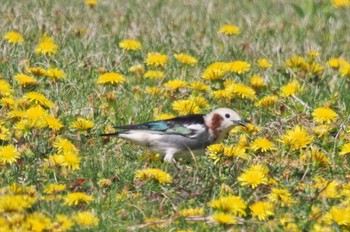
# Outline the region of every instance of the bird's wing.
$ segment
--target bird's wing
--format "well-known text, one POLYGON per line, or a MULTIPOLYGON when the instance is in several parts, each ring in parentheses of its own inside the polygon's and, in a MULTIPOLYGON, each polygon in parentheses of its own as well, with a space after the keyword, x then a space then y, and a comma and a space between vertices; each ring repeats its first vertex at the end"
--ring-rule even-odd
POLYGON ((162 120, 149 122, 138 124, 122 126, 117 126, 116 129, 127 130, 146 130, 151 132, 155 132, 167 134, 177 134, 182 135, 188 137, 192 137, 205 130, 206 130, 206 125, 205 127, 203 115, 197 114, 191 115, 183 116, 166 120, 162 120))

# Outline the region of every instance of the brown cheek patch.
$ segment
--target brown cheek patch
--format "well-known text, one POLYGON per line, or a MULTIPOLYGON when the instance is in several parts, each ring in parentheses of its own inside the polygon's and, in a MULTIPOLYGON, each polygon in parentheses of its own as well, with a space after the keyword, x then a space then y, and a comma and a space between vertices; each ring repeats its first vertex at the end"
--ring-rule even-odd
POLYGON ((217 130, 223 120, 223 118, 218 114, 214 114, 212 118, 211 127, 210 127, 212 130, 215 137, 219 136, 218 130, 217 130))

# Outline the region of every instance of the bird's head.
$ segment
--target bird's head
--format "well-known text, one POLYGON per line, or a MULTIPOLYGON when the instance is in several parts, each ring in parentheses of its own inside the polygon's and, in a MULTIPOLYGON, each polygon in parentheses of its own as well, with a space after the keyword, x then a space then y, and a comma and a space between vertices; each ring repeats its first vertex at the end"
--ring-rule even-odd
POLYGON ((228 132, 235 126, 246 126, 246 124, 236 112, 228 108, 220 108, 213 111, 205 116, 205 122, 208 127, 212 130, 214 135, 216 134, 220 137, 224 136, 225 137, 228 132))

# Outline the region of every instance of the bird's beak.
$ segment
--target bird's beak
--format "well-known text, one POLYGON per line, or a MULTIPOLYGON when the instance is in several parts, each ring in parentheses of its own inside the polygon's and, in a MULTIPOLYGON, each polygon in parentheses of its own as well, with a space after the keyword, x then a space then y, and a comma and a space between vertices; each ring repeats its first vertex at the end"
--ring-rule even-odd
POLYGON ((240 120, 234 120, 236 121, 232 121, 237 125, 238 125, 242 126, 247 127, 247 125, 244 121, 240 120))

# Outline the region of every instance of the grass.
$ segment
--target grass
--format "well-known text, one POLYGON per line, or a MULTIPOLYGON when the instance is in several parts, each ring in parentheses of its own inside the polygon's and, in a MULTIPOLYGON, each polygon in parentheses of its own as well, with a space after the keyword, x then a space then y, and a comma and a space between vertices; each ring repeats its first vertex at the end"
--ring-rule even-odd
MULTIPOLYGON (((0 125, 10 130, 8 138, 0 140, 0 146, 14 145, 20 156, 12 164, 4 162, 0 151, 0 228, 16 230, 51 231, 60 230, 79 231, 143 230, 160 231, 220 231, 229 229, 251 231, 318 231, 322 228, 338 231, 350 228, 349 206, 349 159, 347 155, 340 155, 344 145, 350 142, 349 121, 350 94, 348 94, 350 73, 344 74, 326 64, 332 58, 343 58, 349 62, 349 8, 335 8, 330 1, 281 1, 275 0, 245 1, 144 1, 100 1, 95 7, 89 7, 82 1, 19 1, 4 0, 0 7, 0 36, 10 31, 18 31, 24 38, 24 43, 12 45, 3 37, 0 41, 0 75, 14 90, 8 97, 1 91, 0 125), (229 138, 222 143, 226 146, 235 145, 246 138, 248 143, 244 148, 246 158, 228 157, 221 152, 217 155, 220 161, 216 163, 208 155, 197 157, 195 162, 180 161, 182 169, 149 158, 147 150, 116 138, 104 139, 98 136, 113 126, 155 120, 156 112, 180 115, 171 104, 176 100, 187 99, 192 95, 202 95, 208 103, 208 107, 200 107, 200 113, 206 113, 218 107, 231 107, 253 125, 248 129, 234 130, 229 138), (60 120, 63 126, 58 132, 45 127, 32 126, 22 130, 15 126, 26 117, 11 118, 9 113, 15 109, 25 112, 34 104, 19 99, 31 90, 43 94, 56 105, 47 110, 48 114, 60 120), (222 89, 224 80, 232 80, 250 86, 249 77, 260 74, 267 82, 265 87, 258 89, 251 100, 237 95, 231 99, 214 98, 212 91, 222 89), (215 81, 203 80, 201 76, 206 67, 215 62, 227 62, 235 60, 247 61, 251 66, 249 72, 241 74, 230 73, 215 81), (77 149, 80 162, 75 171, 59 162, 50 165, 47 160, 59 151, 54 144, 58 136, 68 139, 77 149), (65 78, 58 81, 32 74, 39 82, 33 86, 21 86, 14 78, 17 73, 27 73, 27 67, 57 68, 65 72, 65 78), (313 130, 318 124, 312 115, 314 109, 325 106, 331 108, 337 115, 325 135, 318 137, 313 130), (267 181, 253 188, 237 180, 248 168, 260 163, 268 168, 267 181), (239 215, 218 207, 210 207, 209 202, 228 195, 240 196, 246 204, 245 215, 239 215), (292 149, 282 137, 297 125, 304 127, 313 140, 299 149, 292 149), (286 67, 285 61, 297 54, 311 65, 310 51, 317 51, 320 55, 313 59, 325 69, 317 74, 295 67, 286 67), (172 175, 172 183, 164 185, 155 181, 146 181, 135 179, 135 172, 148 168, 160 169, 172 175), (174 91, 166 90, 162 84, 174 79, 204 82, 211 90, 200 93, 187 87, 174 91), (41 36, 45 33, 53 38, 59 49, 53 56, 34 53, 41 36), (165 78, 158 80, 144 79, 129 71, 130 66, 141 63, 145 70, 157 69, 165 72, 165 78), (158 52, 168 55, 169 63, 163 68, 148 67, 144 62, 149 52, 158 52), (101 85, 95 82, 105 72, 118 72, 126 77, 126 83, 101 85), (273 213, 261 221, 249 207, 260 201, 271 203, 273 213), (198 64, 192 67, 180 64, 172 55, 180 51, 198 58, 198 64), (277 149, 264 152, 251 148, 256 138, 268 138, 277 149), (64 203, 68 193, 81 192, 93 197, 92 201, 81 201, 74 205, 64 203), (302 88, 292 96, 281 97, 281 87, 293 80, 297 80, 302 88), (134 52, 121 49, 118 45, 120 41, 131 38, 142 43, 142 49, 134 52), (88 130, 73 130, 70 125, 80 117, 93 121, 95 126, 88 130), (217 33, 223 24, 235 24, 241 29, 241 34, 230 36, 217 33), (277 95, 278 101, 270 107, 258 107, 255 102, 267 95, 277 95), (31 196, 32 200, 21 199, 30 206, 16 208, 11 197, 5 205, 5 196, 31 196), (234 219, 237 223, 217 223, 210 217, 220 211, 234 219), (289 192, 289 203, 272 197, 273 189, 283 189, 289 192), (204 211, 195 217, 180 216, 182 209, 202 207, 204 211), (45 193, 48 184, 66 184, 63 191, 45 193), (147 95, 144 90, 150 86, 158 86, 163 92, 156 96, 147 95), (267 58, 273 66, 264 70, 256 64, 259 58, 267 58), (73 216, 83 211, 91 212, 93 216, 80 220, 73 216), (8 107, 2 100, 7 97, 14 98, 16 106, 8 107), (67 227, 57 218, 60 214, 68 216, 65 220, 73 224, 67 227), (312 155, 311 147, 318 148, 322 156, 312 155)), ((238 207, 235 203, 225 202, 232 207, 238 207)), ((293 141, 304 139, 294 135, 293 141)), ((0 137, 6 132, 1 128, 0 137)))

